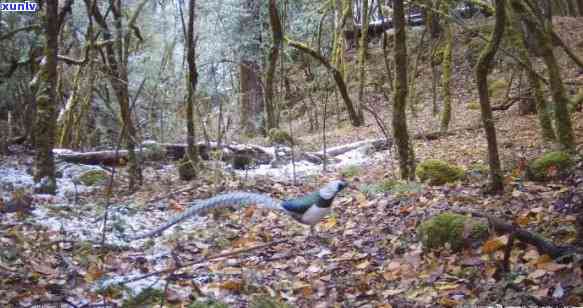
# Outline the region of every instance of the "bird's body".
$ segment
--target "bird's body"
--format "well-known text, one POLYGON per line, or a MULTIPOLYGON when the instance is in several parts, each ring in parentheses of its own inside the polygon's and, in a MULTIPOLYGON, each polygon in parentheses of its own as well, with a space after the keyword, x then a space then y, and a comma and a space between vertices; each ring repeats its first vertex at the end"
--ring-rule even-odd
POLYGON ((333 199, 323 199, 319 192, 315 192, 304 197, 285 201, 282 203, 282 207, 290 213, 290 215, 303 224, 311 225, 315 224, 331 212, 331 207, 333 199))
POLYGON ((129 240, 136 240, 161 234, 163 231, 180 222, 199 213, 213 209, 236 206, 236 205, 243 206, 251 204, 257 204, 257 206, 283 212, 291 216, 300 223, 312 226, 318 222, 325 216, 331 212, 331 206, 335 195, 347 186, 347 182, 339 181, 333 181, 322 187, 320 190, 303 197, 282 201, 277 200, 261 194, 244 192, 234 192, 216 196, 196 203, 182 214, 176 217, 160 227, 144 234, 127 238, 129 240))

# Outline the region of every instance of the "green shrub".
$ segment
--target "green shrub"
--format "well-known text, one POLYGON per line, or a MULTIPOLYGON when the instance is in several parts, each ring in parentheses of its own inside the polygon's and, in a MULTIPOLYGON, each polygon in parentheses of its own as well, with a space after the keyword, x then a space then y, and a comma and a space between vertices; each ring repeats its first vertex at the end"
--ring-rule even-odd
POLYGON ((526 173, 526 177, 531 180, 542 181, 565 175, 574 163, 569 154, 562 151, 552 151, 554 152, 549 152, 534 160, 529 163, 526 173))
POLYGON ((418 227, 417 232, 420 239, 426 249, 432 249, 444 247, 447 242, 455 252, 465 247, 466 241, 472 242, 483 241, 488 237, 488 226, 484 223, 459 214, 445 212, 434 217, 424 222, 418 227), (469 237, 464 239, 465 229, 470 227, 469 237))
POLYGON ((464 171, 462 168, 452 165, 440 160, 430 159, 423 162, 417 166, 416 170, 416 174, 419 179, 423 182, 427 182, 431 185, 444 185, 442 184, 453 182, 460 179, 464 176, 464 171))

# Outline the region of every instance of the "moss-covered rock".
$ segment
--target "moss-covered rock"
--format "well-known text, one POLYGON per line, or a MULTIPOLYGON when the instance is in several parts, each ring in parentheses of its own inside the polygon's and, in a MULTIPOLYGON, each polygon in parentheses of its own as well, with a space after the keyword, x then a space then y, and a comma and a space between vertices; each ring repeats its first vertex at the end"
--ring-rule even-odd
POLYGON ((196 171, 191 164, 189 159, 185 155, 177 164, 177 168, 180 180, 189 181, 195 178, 196 176, 196 171))
POLYGON ((429 159, 419 164, 416 169, 416 174, 419 179, 424 182, 427 181, 431 185, 444 185, 442 184, 453 182, 462 178, 464 174, 464 170, 458 166, 447 164, 449 163, 439 160, 433 159, 429 159))
POLYGON ((488 228, 487 224, 463 215, 453 213, 445 212, 434 217, 422 223, 417 229, 417 233, 423 245, 427 249, 443 248, 448 242, 450 246, 454 251, 462 250, 466 243, 478 243, 484 240, 488 237, 488 228))
POLYGON ((107 180, 109 176, 107 172, 103 170, 90 170, 83 173, 79 176, 79 180, 83 185, 88 186, 93 186, 93 185, 106 183, 107 180))
POLYGON ((391 179, 386 179, 376 183, 366 184, 359 187, 360 191, 368 195, 382 194, 383 193, 389 192, 396 195, 405 195, 413 193, 418 193, 422 191, 424 187, 423 183, 403 181, 391 179))
POLYGON ((153 141, 146 141, 142 144, 143 154, 147 160, 158 161, 163 160, 166 156, 166 152, 165 148, 158 143, 153 141))
POLYGON ((249 306, 251 308, 290 308, 293 307, 289 305, 284 302, 280 299, 267 296, 254 296, 249 306))
POLYGON ((197 301, 187 306, 189 308, 230 308, 227 304, 212 300, 208 300, 210 301, 197 301))
POLYGON ((467 104, 467 109, 472 110, 480 110, 481 107, 479 102, 477 101, 473 101, 467 104))
POLYGON ((122 304, 122 308, 146 307, 158 305, 163 300, 165 296, 164 291, 157 289, 152 288, 148 288, 141 291, 138 295, 127 300, 122 304))
POLYGON ((352 177, 358 176, 361 172, 361 167, 357 165, 351 165, 342 169, 340 173, 343 177, 351 178, 352 177))
POLYGON ((505 93, 508 87, 508 83, 506 80, 502 79, 495 79, 489 83, 488 90, 491 97, 499 97, 505 93))
POLYGON ((274 144, 278 144, 293 145, 294 141, 290 134, 280 129, 278 129, 273 128, 269 130, 268 135, 268 139, 270 143, 274 144))
POLYGON ((568 153, 561 151, 552 151, 554 152, 549 152, 534 160, 529 163, 526 173, 526 177, 531 180, 540 181, 547 180, 565 175, 573 165, 574 163, 572 159, 568 153))

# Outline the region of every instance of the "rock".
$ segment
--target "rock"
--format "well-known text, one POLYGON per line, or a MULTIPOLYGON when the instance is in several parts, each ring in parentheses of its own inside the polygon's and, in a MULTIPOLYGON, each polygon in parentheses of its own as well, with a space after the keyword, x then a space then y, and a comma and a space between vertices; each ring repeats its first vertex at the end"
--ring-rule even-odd
POLYGON ((419 179, 424 182, 427 181, 431 185, 444 185, 442 184, 453 182, 460 179, 464 176, 464 170, 461 168, 454 165, 451 165, 443 161, 434 159, 430 159, 423 162, 417 166, 416 170, 416 174, 419 179))
POLYGON ((458 251, 462 249, 468 244, 478 244, 488 238, 488 225, 478 220, 462 215, 448 212, 444 212, 425 221, 417 229, 417 234, 425 249, 443 248, 447 242, 454 251, 458 251))
POLYGON ((545 154, 529 163, 526 172, 527 179, 537 181, 543 181, 548 180, 566 175, 574 163, 569 154, 563 151, 553 151, 545 154))

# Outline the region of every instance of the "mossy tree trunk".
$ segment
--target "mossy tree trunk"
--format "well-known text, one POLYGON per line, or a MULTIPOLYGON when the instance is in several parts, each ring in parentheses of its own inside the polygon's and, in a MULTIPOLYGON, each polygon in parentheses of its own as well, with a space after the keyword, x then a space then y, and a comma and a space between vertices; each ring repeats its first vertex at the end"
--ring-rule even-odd
POLYGON ((187 165, 182 166, 181 170, 189 170, 186 172, 180 172, 180 178, 183 180, 191 180, 196 177, 199 160, 198 150, 195 146, 196 140, 196 131, 194 123, 194 117, 195 93, 198 81, 198 74, 195 59, 196 61, 195 54, 196 43, 195 39, 194 26, 196 2, 195 0, 190 0, 188 10, 189 14, 186 34, 187 54, 188 71, 187 80, 187 90, 186 109, 187 143, 186 156, 182 163, 187 165))
POLYGON ((40 193, 55 194, 57 189, 56 182, 54 157, 52 151, 55 143, 56 119, 56 110, 57 106, 56 91, 58 74, 57 69, 58 39, 58 0, 47 0, 45 3, 45 40, 44 55, 39 73, 38 87, 36 95, 37 113, 35 125, 35 135, 36 147, 35 160, 34 179, 36 183, 41 184, 35 187, 35 192, 40 193))
POLYGON ((393 100, 394 105, 392 119, 392 124, 393 132, 399 158, 400 174, 402 179, 414 179, 415 175, 414 156, 413 148, 410 144, 408 131, 407 127, 406 110, 408 87, 407 66, 407 56, 406 27, 404 5, 403 0, 395 0, 393 3, 393 21, 395 32, 395 46, 394 52, 395 74, 393 100))
POLYGON ((275 105, 276 103, 274 97, 274 88, 273 83, 276 66, 283 40, 283 34, 282 27, 277 7, 276 0, 269 0, 269 10, 270 24, 272 32, 272 40, 273 40, 268 57, 268 64, 265 82, 265 108, 267 131, 271 129, 279 127, 278 118, 276 114, 277 109, 275 105))
POLYGON ((128 153, 129 191, 135 191, 143 182, 141 166, 135 151, 137 143, 137 132, 132 119, 132 108, 129 101, 128 70, 128 63, 132 33, 127 29, 134 29, 138 17, 147 1, 145 0, 139 3, 136 9, 129 18, 128 24, 124 26, 122 21, 124 14, 121 0, 110 0, 110 6, 113 17, 113 25, 117 33, 114 39, 105 16, 102 14, 98 5, 94 5, 94 1, 89 0, 85 0, 86 7, 102 30, 103 36, 106 41, 114 40, 113 42, 105 45, 106 68, 110 83, 118 102, 120 108, 121 118, 123 123, 122 136, 124 137, 128 153))
POLYGON ((328 69, 332 74, 346 107, 352 126, 357 127, 363 124, 358 116, 348 92, 346 85, 342 76, 341 72, 335 67, 322 55, 319 52, 312 49, 305 45, 286 38, 289 45, 310 56, 318 61, 328 69))
MULTIPOLYGON (((552 125, 552 121, 547 106, 540 80, 534 70, 526 70, 527 78, 535 103, 543 140, 548 141, 554 141, 556 138, 552 125)), ((511 35, 516 43, 519 55, 518 55, 522 62, 532 68, 532 62, 526 46, 527 37, 521 22, 510 7, 508 12, 511 26, 511 35)))
POLYGON ((359 64, 359 78, 358 101, 357 110, 358 116, 361 122, 364 123, 364 118, 363 109, 362 105, 364 104, 364 91, 366 80, 366 64, 368 49, 368 39, 369 11, 368 0, 363 0, 362 3, 361 28, 360 40, 359 45, 359 54, 358 58, 359 64))
POLYGON ((503 37, 506 21, 505 0, 495 0, 495 26, 490 40, 481 55, 476 66, 476 79, 478 88, 480 107, 481 105, 481 116, 486 136, 488 147, 488 158, 490 170, 490 188, 492 192, 497 193, 503 192, 503 179, 499 157, 496 133, 488 89, 488 75, 492 68, 495 55, 503 37))
POLYGON ((523 1, 512 0, 512 7, 519 15, 526 27, 534 36, 539 46, 539 49, 548 71, 552 98, 554 102, 554 118, 558 142, 565 150, 573 150, 575 145, 574 142, 574 137, 571 120, 568 108, 569 100, 566 94, 561 75, 559 65, 553 51, 552 40, 552 23, 546 19, 539 13, 532 11, 524 5, 523 1), (537 23, 537 20, 542 22, 542 24, 537 23))
MULTIPOLYGON (((453 31, 452 26, 448 20, 444 21, 445 45, 443 53, 443 77, 442 81, 443 97, 443 107, 441 117, 441 124, 440 128, 441 132, 447 132, 451 118, 452 103, 451 86, 452 67, 453 57, 453 31)), ((448 3, 444 1, 442 5, 442 11, 448 14, 449 12, 449 7, 448 3)))

